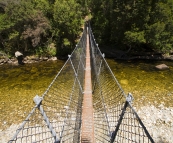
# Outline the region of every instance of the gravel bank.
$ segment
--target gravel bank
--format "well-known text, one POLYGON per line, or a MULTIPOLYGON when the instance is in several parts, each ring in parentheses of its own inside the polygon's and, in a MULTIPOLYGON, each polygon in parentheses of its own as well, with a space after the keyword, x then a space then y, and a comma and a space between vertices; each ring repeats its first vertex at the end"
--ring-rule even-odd
POLYGON ((163 106, 165 105, 161 104, 156 108, 154 105, 153 107, 153 105, 141 107, 141 108, 137 110, 137 112, 139 116, 142 120, 143 122, 150 134, 153 138, 156 143, 173 143, 173 107, 169 107, 169 108, 163 106))
MULTIPOLYGON (((156 143, 173 143, 173 107, 168 107, 170 108, 164 107, 164 106, 162 103, 161 105, 156 108, 156 107, 152 105, 148 106, 141 107, 141 108, 137 110, 138 115, 139 115, 150 134, 153 138, 156 143)), ((11 137, 12 138, 15 132, 18 127, 18 125, 11 125, 8 129, 4 130, 0 130, 0 142, 4 143, 8 141, 11 137)))

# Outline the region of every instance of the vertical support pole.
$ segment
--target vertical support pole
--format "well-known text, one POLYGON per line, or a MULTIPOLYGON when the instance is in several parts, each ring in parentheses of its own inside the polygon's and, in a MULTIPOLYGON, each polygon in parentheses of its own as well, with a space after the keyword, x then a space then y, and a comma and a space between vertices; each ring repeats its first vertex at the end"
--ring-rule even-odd
POLYGON ((113 143, 114 141, 120 126, 122 121, 127 107, 129 103, 127 102, 129 101, 126 101, 123 108, 119 119, 116 127, 114 132, 112 134, 110 143, 113 143))
POLYGON ((41 113, 41 114, 43 117, 47 125, 50 130, 53 137, 54 137, 55 141, 54 143, 60 143, 60 140, 59 142, 57 135, 56 137, 56 133, 54 129, 53 128, 53 127, 50 122, 45 112, 44 111, 42 106, 41 105, 42 98, 37 95, 36 95, 33 100, 34 100, 34 101, 41 113))
POLYGON ((114 132, 112 133, 111 140, 110 142, 113 143, 117 134, 118 131, 123 119, 126 109, 128 106, 129 105, 131 104, 134 99, 131 93, 128 93, 128 96, 126 97, 126 101, 123 108, 119 119, 116 127, 114 132))
POLYGON ((94 127, 93 110, 92 92, 91 71, 90 54, 89 44, 88 27, 87 28, 87 36, 86 53, 86 63, 85 74, 84 91, 83 101, 82 114, 82 128, 81 139, 81 143, 94 143, 94 127))

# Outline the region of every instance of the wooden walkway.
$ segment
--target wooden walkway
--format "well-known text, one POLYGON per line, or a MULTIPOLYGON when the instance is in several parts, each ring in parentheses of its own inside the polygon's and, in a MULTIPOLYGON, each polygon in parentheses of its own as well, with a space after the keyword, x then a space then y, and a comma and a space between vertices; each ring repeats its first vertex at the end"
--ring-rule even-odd
POLYGON ((86 65, 85 74, 84 91, 83 103, 82 112, 82 128, 81 139, 81 143, 94 143, 94 126, 93 109, 92 94, 92 90, 91 73, 90 56, 89 39, 89 35, 87 34, 86 57, 86 65))

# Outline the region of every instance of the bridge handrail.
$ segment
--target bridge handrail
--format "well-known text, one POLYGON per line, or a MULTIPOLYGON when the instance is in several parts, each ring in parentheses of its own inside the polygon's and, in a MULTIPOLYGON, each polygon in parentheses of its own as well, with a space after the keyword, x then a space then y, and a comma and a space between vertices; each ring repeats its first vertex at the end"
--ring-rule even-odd
MULTIPOLYGON (((131 118, 135 118, 137 119, 137 123, 140 129, 140 125, 141 126, 143 131, 146 133, 141 136, 146 136, 150 142, 154 143, 154 141, 144 125, 141 120, 137 113, 134 109, 131 103, 132 103, 133 98, 130 92, 127 96, 112 71, 107 62, 104 54, 102 54, 95 39, 94 38, 90 24, 89 22, 89 30, 90 40, 92 55, 93 56, 92 58, 95 66, 96 64, 95 60, 97 60, 101 62, 100 66, 98 70, 94 66, 95 72, 96 73, 94 73, 97 79, 97 82, 99 82, 100 76, 101 74, 104 75, 105 73, 100 73, 101 68, 103 68, 102 70, 103 72, 106 66, 107 69, 109 74, 111 74, 112 79, 110 80, 114 80, 117 85, 117 89, 119 88, 121 91, 121 95, 123 95, 124 96, 121 109, 121 112, 119 112, 119 117, 117 121, 117 125, 116 123, 115 126, 114 131, 113 128, 111 126, 109 114, 108 109, 106 109, 106 107, 108 108, 108 105, 106 105, 110 103, 106 103, 107 97, 102 94, 103 90, 99 87, 100 93, 101 93, 100 96, 104 99, 102 99, 104 110, 102 111, 104 114, 107 124, 108 132, 107 130, 108 134, 107 136, 110 137, 110 142, 113 143, 115 140, 117 136, 119 129, 120 131, 120 126, 123 126, 122 123, 125 120, 123 116, 127 114, 126 111, 129 114, 133 114, 135 116, 126 120, 134 120, 131 118), (99 54, 99 59, 98 57, 99 54), (96 51, 98 52, 95 52, 96 51), (111 128, 113 129, 110 129, 111 128)), ((98 83, 98 84, 103 84, 102 87, 106 85, 102 83, 98 83)), ((117 110, 115 106, 112 108, 115 110, 117 110)), ((96 101, 96 103, 98 102, 102 102, 100 101, 96 101)), ((98 113, 96 112, 95 114, 97 115, 98 113)), ((101 136, 106 136, 102 134, 101 136)), ((101 85, 97 85, 99 86, 101 85)), ((112 114, 111 112, 110 114, 112 114)), ((126 132, 128 132, 127 130, 126 132)), ((119 138, 121 138, 120 136, 119 138)), ((121 96, 120 97, 121 99, 121 96)))
MULTIPOLYGON (((67 60, 63 66, 60 70, 56 75, 52 81, 49 85, 48 87, 42 95, 40 98, 38 95, 34 97, 34 101, 36 105, 33 108, 29 114, 26 118, 21 124, 12 138, 8 141, 9 143, 16 142, 18 138, 17 138, 19 134, 23 129, 24 131, 24 126, 28 123, 30 118, 34 115, 37 109, 39 109, 39 111, 42 115, 43 117, 43 121, 44 119, 46 123, 49 128, 49 129, 52 134, 52 137, 56 140, 53 142, 57 143, 61 141, 63 134, 62 136, 64 129, 64 125, 62 125, 62 130, 60 133, 59 139, 56 134, 57 134, 54 128, 57 128, 52 126, 49 120, 50 117, 48 118, 45 111, 44 110, 42 106, 42 102, 45 102, 45 99, 44 99, 56 83, 54 82, 57 82, 57 79, 63 71, 67 69, 68 71, 68 66, 72 66, 71 67, 74 72, 75 77, 74 78, 74 85, 72 85, 72 90, 70 94, 69 92, 70 96, 71 96, 75 93, 72 92, 74 92, 76 84, 81 88, 79 89, 81 94, 83 93, 82 85, 84 85, 79 81, 78 76, 78 70, 77 72, 74 66, 75 63, 77 67, 78 66, 80 66, 81 69, 85 68, 81 66, 82 62, 81 64, 81 60, 78 62, 73 61, 73 56, 75 57, 77 52, 77 54, 82 54, 77 51, 79 50, 77 49, 83 49, 85 48, 86 38, 86 26, 84 26, 83 32, 81 37, 79 41, 71 54, 72 55, 69 55, 67 60), (77 84, 76 82, 77 80, 77 84)), ((66 116, 67 116, 68 116, 68 108, 65 112, 66 116)), ((69 118, 67 117, 64 120, 64 124, 66 124, 65 121, 69 118)), ((68 107, 71 105, 67 104, 67 108, 68 107)), ((71 102, 70 99, 69 100, 69 102, 71 102)), ((20 137, 21 139, 24 137, 20 137)), ((80 51, 84 52, 82 50, 80 51)), ((79 67, 78 67, 78 68, 79 71, 79 67)), ((77 129, 76 131, 78 132, 77 129)), ((83 54, 85 53, 81 53, 83 54)), ((44 104, 43 106, 45 106, 44 104)), ((80 122, 79 120, 78 122, 80 122)), ((25 134, 24 136, 26 136, 25 134)), ((80 57, 81 59, 81 56, 80 57)), ((32 130, 31 131, 32 133, 32 130)))

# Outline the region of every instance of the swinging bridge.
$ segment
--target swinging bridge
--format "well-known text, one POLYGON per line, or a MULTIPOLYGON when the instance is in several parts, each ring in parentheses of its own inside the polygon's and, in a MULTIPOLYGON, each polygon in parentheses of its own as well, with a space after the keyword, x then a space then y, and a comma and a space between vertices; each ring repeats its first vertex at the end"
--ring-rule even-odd
POLYGON ((27 143, 25 142, 40 143, 108 143, 106 142, 115 143, 129 143, 133 142, 140 143, 155 143, 138 115, 132 106, 132 102, 133 98, 131 94, 126 95, 111 70, 104 57, 104 56, 99 49, 92 32, 90 24, 86 24, 82 35, 79 42, 60 71, 55 77, 47 89, 42 96, 36 95, 34 98, 35 106, 17 130, 13 137, 9 141, 9 143, 27 143), (67 90, 61 90, 65 88, 67 90))

